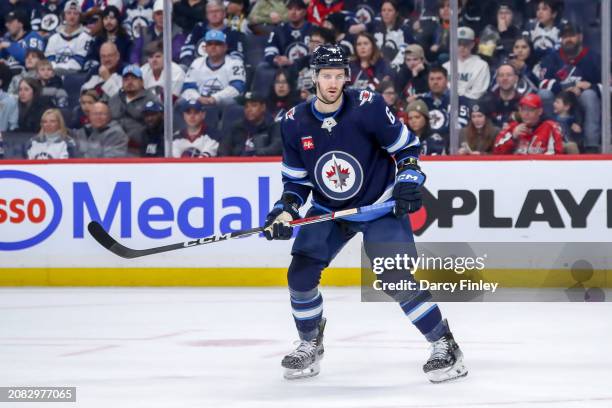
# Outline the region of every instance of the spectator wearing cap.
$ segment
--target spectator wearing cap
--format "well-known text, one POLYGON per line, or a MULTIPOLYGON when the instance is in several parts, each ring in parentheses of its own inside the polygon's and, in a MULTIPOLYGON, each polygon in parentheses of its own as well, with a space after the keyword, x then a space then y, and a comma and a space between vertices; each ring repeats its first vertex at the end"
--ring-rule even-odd
POLYGON ((0 106, 3 106, 0 110, 0 132, 3 132, 13 130, 18 126, 18 109, 17 98, 13 95, 6 92, 11 76, 10 68, 4 63, 0 62, 0 106))
POLYGON ((193 158, 198 157, 216 157, 219 149, 219 142, 208 135, 208 130, 205 120, 206 116, 205 107, 198 100, 190 100, 188 101, 183 101, 180 106, 183 112, 183 118, 185 122, 185 128, 175 132, 172 145, 172 154, 174 158, 187 157, 193 158))
POLYGON ((91 107, 89 111, 89 124, 78 130, 75 134, 75 140, 77 143, 78 156, 86 158, 114 158, 127 157, 128 153, 128 137, 122 128, 116 121, 112 120, 109 108, 107 104, 103 102, 96 102, 91 107))
POLYGON ((362 32, 356 36, 355 49, 355 59, 349 64, 351 76, 351 88, 360 89, 368 88, 372 90, 376 89, 382 81, 392 79, 394 74, 387 62, 382 57, 381 53, 372 34, 366 32, 362 32))
POLYGON ((307 13, 307 19, 312 23, 321 27, 327 15, 343 11, 344 5, 344 0, 310 0, 308 4, 307 13))
POLYGON ((42 51, 35 49, 30 49, 26 51, 25 60, 25 70, 18 74, 13 76, 10 80, 7 92, 17 96, 19 83, 22 79, 26 77, 30 77, 35 78, 37 74, 36 69, 36 64, 41 60, 45 59, 44 53, 42 51))
POLYGON ((49 37, 45 51, 45 55, 53 64, 55 70, 61 75, 84 71, 85 63, 92 38, 84 27, 80 23, 81 12, 77 0, 70 0, 65 3, 63 12, 64 24, 58 28, 57 32, 49 37))
POLYGON ((493 154, 559 154, 563 153, 563 139, 559 125, 555 121, 542 119, 543 109, 541 98, 536 94, 529 94, 521 98, 519 105, 519 113, 520 121, 512 121, 510 124, 503 128, 496 138, 493 150, 493 154))
POLYGON ((52 107, 52 105, 48 98, 42 96, 42 85, 37 79, 31 78, 23 78, 19 85, 18 98, 18 131, 35 133, 40 130, 40 120, 43 112, 52 107))
POLYGON ((584 46, 582 33, 579 27, 571 23, 566 23, 561 30, 561 48, 545 57, 540 63, 538 69, 541 80, 539 93, 543 100, 546 113, 552 115, 552 104, 554 100, 554 96, 563 90, 574 93, 577 97, 581 108, 584 113, 584 132, 585 136, 584 145, 586 151, 591 153, 599 152, 601 144, 601 96, 600 92, 601 80, 601 58, 597 52, 584 46))
POLYGON ((408 26, 404 24, 404 20, 399 11, 398 1, 394 0, 384 0, 381 5, 380 12, 380 16, 375 18, 374 21, 367 24, 360 24, 354 25, 349 28, 349 32, 355 35, 365 31, 372 33, 381 52, 383 57, 396 72, 404 62, 404 50, 407 45, 414 43, 414 39, 408 26))
POLYGON ((467 126, 461 129, 459 135, 460 148, 457 154, 466 155, 472 155, 491 154, 496 137, 499 133, 500 129, 494 125, 489 116, 490 112, 488 105, 488 101, 485 99, 474 103, 471 107, 470 112, 470 119, 467 126))
POLYGON ((97 8, 91 8, 86 12, 82 14, 81 19, 83 24, 90 35, 92 39, 98 37, 102 33, 104 29, 103 21, 103 15, 101 10, 97 8))
POLYGON ((193 61, 187 72, 182 93, 182 98, 187 100, 198 99, 202 105, 218 105, 223 106, 233 103, 236 97, 240 96, 245 90, 245 72, 242 60, 226 56, 227 47, 225 34, 221 31, 211 30, 205 34, 207 57, 200 57, 193 61))
POLYGON ((29 31, 30 25, 28 16, 24 14, 24 10, 16 9, 5 16, 5 25, 7 31, 0 42, 0 59, 2 59, 13 69, 23 69, 25 62, 25 54, 28 49, 35 49, 44 51, 45 46, 43 38, 35 31, 29 31))
POLYGON ((226 11, 222 0, 209 0, 206 5, 206 14, 204 22, 198 23, 187 37, 180 53, 180 64, 185 67, 189 67, 196 58, 206 56, 208 50, 206 47, 206 36, 209 31, 213 30, 223 32, 225 36, 225 42, 228 54, 241 60, 241 62, 244 58, 245 44, 246 39, 245 34, 232 29, 225 24, 226 11))
POLYGON ((141 149, 141 157, 165 157, 164 114, 163 106, 157 101, 149 101, 144 105, 143 112, 144 129, 143 136, 143 141, 141 149))
POLYGON ((182 29, 183 32, 188 33, 192 31, 197 23, 202 22, 202 16, 205 15, 206 0, 179 0, 173 3, 173 18, 178 26, 182 29))
POLYGON ((550 52, 558 49, 560 45, 560 31, 557 22, 558 17, 561 15, 561 6, 562 4, 560 0, 537 0, 536 20, 528 24, 525 33, 529 36, 534 47, 534 51, 538 60, 550 52))
POLYGON ((232 29, 245 34, 246 35, 252 34, 247 17, 249 2, 248 0, 231 0, 227 3, 226 14, 226 25, 232 29))
POLYGON ((302 0, 289 0, 287 3, 287 10, 286 14, 288 21, 283 23, 276 27, 270 35, 264 51, 264 59, 270 66, 277 67, 282 67, 294 64, 296 60, 308 54, 308 49, 307 45, 313 28, 312 24, 306 21, 306 6, 302 0))
POLYGON ((99 60, 99 51, 102 44, 106 42, 111 42, 115 44, 120 54, 120 60, 127 63, 129 60, 132 43, 131 39, 122 24, 122 17, 120 11, 114 6, 107 6, 102 12, 102 16, 103 30, 94 38, 89 51, 88 60, 99 60))
MULTIPOLYGON (((164 56, 163 43, 159 40, 148 44, 145 50, 147 57, 147 63, 141 67, 143 75, 144 87, 159 96, 161 101, 163 99, 164 77, 164 56)), ((171 66, 172 88, 172 94, 175 99, 179 99, 185 79, 185 73, 178 64, 172 62, 171 66)))
POLYGON ((404 54, 404 63, 400 68, 395 80, 395 85, 401 99, 409 103, 413 101, 418 97, 428 92, 428 79, 429 67, 425 59, 424 49, 419 44, 411 44, 406 47, 404 54))
POLYGON ((420 144, 420 155, 443 155, 447 154, 447 141, 439 132, 431 132, 429 112, 427 105, 422 100, 415 100, 406 107, 406 112, 408 116, 407 127, 419 138, 420 144))
POLYGON ((111 42, 106 42, 100 48, 100 65, 90 69, 88 79, 83 85, 81 90, 95 89, 101 97, 110 98, 119 92, 122 86, 122 71, 125 65, 121 62, 119 52, 115 44, 111 42))
POLYGON ((239 121, 232 126, 231 131, 223 136, 219 150, 219 156, 269 156, 280 155, 282 152, 282 142, 280 132, 280 124, 274 121, 272 117, 266 113, 266 102, 264 96, 251 92, 247 92, 244 98, 244 119, 239 121))
POLYGON ((144 129, 144 123, 142 115, 143 109, 147 102, 159 100, 152 91, 144 89, 142 70, 136 65, 127 65, 122 72, 122 89, 109 100, 111 117, 119 123, 129 137, 129 149, 131 153, 139 155, 142 144, 142 133, 144 129))
MULTIPOLYGON (((149 43, 156 41, 163 41, 164 0, 155 0, 153 7, 153 22, 148 27, 140 29, 139 36, 134 39, 129 59, 130 63, 141 65, 146 62, 145 49, 149 43)), ((172 30, 172 60, 178 63, 181 50, 186 40, 186 35, 181 32, 179 28, 173 25, 172 30)))
POLYGON ((519 102, 522 96, 517 90, 517 86, 519 78, 513 66, 508 63, 504 63, 497 68, 495 75, 495 84, 490 92, 485 97, 481 98, 481 102, 485 100, 491 105, 489 111, 492 119, 495 125, 501 128, 508 124, 512 119, 513 121, 517 112, 518 112, 519 102))
MULTIPOLYGON (((472 29, 466 26, 458 28, 458 94, 472 100, 478 100, 487 90, 490 83, 490 76, 489 65, 481 58, 477 55, 473 55, 472 51, 475 45, 475 35, 472 29)), ((446 70, 450 73, 450 60, 443 65, 446 70)))
POLYGON ((41 10, 41 1, 33 0, 4 0, 0 2, 0 26, 4 28, 6 20, 4 17, 14 11, 18 11, 26 17, 32 28, 35 31, 39 30, 41 10))
POLYGON ((249 23, 257 30, 256 26, 263 25, 277 25, 288 20, 288 9, 291 7, 298 7, 304 10, 304 15, 305 17, 306 6, 303 0, 290 0, 286 1, 282 0, 257 0, 250 11, 248 19, 249 23))

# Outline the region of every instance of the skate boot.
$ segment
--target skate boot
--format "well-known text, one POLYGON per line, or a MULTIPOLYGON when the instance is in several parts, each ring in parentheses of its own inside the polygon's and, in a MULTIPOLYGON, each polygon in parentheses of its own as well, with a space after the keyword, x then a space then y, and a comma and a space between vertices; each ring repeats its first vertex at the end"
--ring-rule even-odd
POLYGON ((320 371, 320 365, 319 361, 323 358, 324 350, 322 342, 326 319, 322 318, 319 324, 319 329, 317 337, 310 341, 301 340, 296 350, 284 357, 281 364, 285 369, 284 378, 290 380, 310 377, 318 375, 320 371))
POLYGON ((432 383, 439 383, 455 379, 466 376, 469 373, 463 363, 463 355, 450 330, 447 334, 432 344, 431 349, 431 354, 428 360, 423 367, 424 372, 432 383))

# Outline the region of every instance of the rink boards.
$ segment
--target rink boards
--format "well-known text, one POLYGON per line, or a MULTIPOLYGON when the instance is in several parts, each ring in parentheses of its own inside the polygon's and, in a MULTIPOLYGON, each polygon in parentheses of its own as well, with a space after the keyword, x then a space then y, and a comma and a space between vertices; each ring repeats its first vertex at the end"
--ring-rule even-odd
MULTIPOLYGON (((260 237, 252 237, 131 260, 122 259, 103 249, 88 234, 86 227, 90 219, 100 220, 115 238, 130 248, 146 248, 254 227, 262 224, 269 209, 281 192, 280 163, 276 158, 251 160, 163 161, 100 161, 0 162, 0 285, 151 286, 267 286, 284 284, 291 242, 269 242, 260 237)), ((475 159, 444 159, 424 160, 422 167, 428 176, 424 208, 411 217, 416 241, 420 243, 507 243, 507 255, 488 259, 487 271, 496 275, 505 286, 565 286, 573 282, 569 273, 573 258, 559 259, 553 264, 543 261, 536 251, 517 250, 522 244, 537 243, 595 243, 583 256, 595 270, 608 270, 610 262, 601 252, 602 243, 610 242, 612 224, 612 156, 570 156, 559 159, 551 157, 540 160, 513 157, 507 160, 475 159)), ((330 285, 359 285, 360 239, 354 239, 341 253, 326 272, 323 282, 330 285)))

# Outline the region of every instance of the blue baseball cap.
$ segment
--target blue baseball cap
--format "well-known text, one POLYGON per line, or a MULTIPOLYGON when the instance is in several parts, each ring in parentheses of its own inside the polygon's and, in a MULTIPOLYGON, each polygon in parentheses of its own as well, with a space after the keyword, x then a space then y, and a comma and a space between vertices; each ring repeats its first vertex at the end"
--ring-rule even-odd
POLYGON ((204 40, 207 42, 211 41, 215 42, 219 42, 226 43, 226 36, 222 31, 216 30, 209 30, 205 35, 205 36, 204 40))
POLYGON ((133 64, 125 67, 122 72, 122 77, 124 77, 127 75, 132 75, 141 79, 142 79, 143 76, 142 71, 138 65, 133 64))
POLYGON ((145 105, 143 109, 143 112, 155 112, 155 113, 164 111, 163 107, 159 102, 155 101, 148 101, 145 105))
POLYGON ((197 99, 193 99, 189 100, 186 100, 182 105, 182 112, 185 112, 190 109, 194 109, 198 111, 204 111, 204 105, 200 103, 197 99))

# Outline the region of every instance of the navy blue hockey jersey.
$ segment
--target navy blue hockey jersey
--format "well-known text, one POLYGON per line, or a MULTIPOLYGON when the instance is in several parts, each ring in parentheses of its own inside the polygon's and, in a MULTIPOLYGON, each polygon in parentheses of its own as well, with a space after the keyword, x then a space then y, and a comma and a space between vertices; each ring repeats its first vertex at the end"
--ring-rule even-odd
POLYGON ((276 56, 281 55, 288 57, 291 62, 295 62, 296 60, 309 54, 308 46, 311 32, 313 28, 312 23, 306 22, 298 29, 292 27, 290 23, 283 23, 272 31, 269 36, 264 52, 264 58, 270 65, 274 65, 273 60, 276 56))
POLYGON ((598 86, 601 82, 601 59, 599 55, 585 47, 575 58, 570 58, 566 56, 562 49, 550 54, 544 58, 536 69, 541 79, 540 88, 550 90, 555 94, 566 88, 576 86, 578 82, 583 81, 591 83, 591 88, 597 92, 599 92, 598 86))
MULTIPOLYGON (((420 98, 425 102, 429 110, 430 126, 432 133, 438 133, 443 136, 447 136, 450 132, 450 113, 449 109, 450 105, 450 93, 448 90, 441 98, 437 98, 430 92, 427 93, 420 98)), ((467 126, 469 119, 469 100, 463 96, 459 96, 459 114, 458 118, 459 126, 463 127, 467 126)))
MULTIPOLYGON (((303 205, 312 190, 314 206, 328 211, 385 202, 391 198, 397 163, 412 158, 418 158, 419 139, 400 122, 386 105, 380 95, 367 90, 346 90, 341 108, 332 114, 324 115, 314 109, 314 100, 301 103, 287 112, 281 123, 283 146, 282 176, 285 194, 294 194, 303 205)), ((358 218, 354 221, 372 218, 358 218)))

